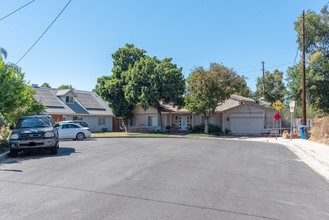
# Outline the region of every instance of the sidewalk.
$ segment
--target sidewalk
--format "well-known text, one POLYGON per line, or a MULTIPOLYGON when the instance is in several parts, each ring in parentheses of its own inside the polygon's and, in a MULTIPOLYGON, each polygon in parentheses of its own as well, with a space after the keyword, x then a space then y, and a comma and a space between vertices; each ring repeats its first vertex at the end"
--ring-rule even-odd
POLYGON ((303 139, 285 139, 281 137, 276 138, 274 137, 262 137, 260 138, 249 138, 246 140, 268 142, 272 143, 283 144, 300 158, 304 162, 310 167, 321 175, 326 178, 329 183, 329 146, 324 144, 319 143, 303 139))

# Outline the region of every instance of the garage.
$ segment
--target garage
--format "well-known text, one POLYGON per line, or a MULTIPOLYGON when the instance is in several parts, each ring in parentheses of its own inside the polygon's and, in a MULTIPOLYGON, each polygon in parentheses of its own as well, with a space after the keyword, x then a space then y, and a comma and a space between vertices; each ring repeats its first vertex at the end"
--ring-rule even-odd
POLYGON ((230 128, 231 126, 231 132, 237 134, 260 134, 262 130, 264 127, 264 118, 262 117, 231 117, 231 123, 230 128))

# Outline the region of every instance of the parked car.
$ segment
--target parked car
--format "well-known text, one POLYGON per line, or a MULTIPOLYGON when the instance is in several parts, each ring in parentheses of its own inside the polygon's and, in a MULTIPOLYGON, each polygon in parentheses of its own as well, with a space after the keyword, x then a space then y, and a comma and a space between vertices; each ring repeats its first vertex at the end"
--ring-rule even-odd
POLYGON ((52 117, 48 115, 30 115, 28 116, 24 116, 19 119, 15 127, 11 126, 10 128, 12 132, 9 138, 10 156, 14 157, 18 156, 18 152, 21 151, 39 148, 44 149, 50 149, 52 154, 57 154, 59 146, 59 138, 57 128, 54 126, 52 117))
POLYGON ((91 137, 91 132, 88 130, 90 129, 82 126, 82 125, 74 123, 57 123, 56 126, 58 129, 59 138, 62 139, 67 139, 82 140, 86 138, 91 137))
POLYGON ((89 126, 86 122, 79 120, 70 120, 66 121, 63 121, 57 122, 62 124, 65 123, 72 123, 79 124, 84 127, 87 128, 89 129, 87 130, 90 130, 89 126))

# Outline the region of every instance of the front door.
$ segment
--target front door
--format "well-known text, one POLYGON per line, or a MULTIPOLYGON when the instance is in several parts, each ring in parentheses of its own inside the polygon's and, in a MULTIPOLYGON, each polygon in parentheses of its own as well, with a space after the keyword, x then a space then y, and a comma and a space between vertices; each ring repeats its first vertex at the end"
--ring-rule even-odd
POLYGON ((179 130, 182 131, 187 131, 190 125, 190 116, 179 116, 179 130))

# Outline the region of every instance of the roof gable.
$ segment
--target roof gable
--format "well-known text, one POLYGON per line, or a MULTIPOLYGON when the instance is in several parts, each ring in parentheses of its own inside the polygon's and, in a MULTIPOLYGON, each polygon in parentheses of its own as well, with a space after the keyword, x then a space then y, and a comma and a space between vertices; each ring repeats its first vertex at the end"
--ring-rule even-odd
POLYGON ((63 96, 69 96, 67 95, 71 96, 69 95, 74 96, 76 96, 73 90, 71 89, 60 89, 62 90, 58 90, 56 94, 56 96, 60 96, 58 97, 63 96))

